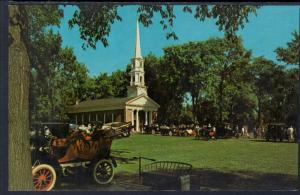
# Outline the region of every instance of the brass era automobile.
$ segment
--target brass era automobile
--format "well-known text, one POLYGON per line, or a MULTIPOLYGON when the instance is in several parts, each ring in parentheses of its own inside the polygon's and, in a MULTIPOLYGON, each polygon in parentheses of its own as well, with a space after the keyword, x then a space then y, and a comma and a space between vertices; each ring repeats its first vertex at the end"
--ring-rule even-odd
POLYGON ((102 125, 93 125, 92 131, 89 133, 78 128, 70 129, 70 124, 62 123, 41 123, 33 125, 34 131, 31 131, 31 140, 32 162, 33 166, 32 168, 33 182, 34 186, 37 191, 50 191, 61 177, 74 176, 78 170, 87 172, 91 174, 96 183, 101 184, 107 184, 112 181, 114 174, 114 169, 117 165, 113 157, 110 156, 111 147, 113 138, 122 135, 126 129, 124 124, 118 128, 115 124, 113 129, 110 124, 102 128, 102 125))
POLYGON ((274 141, 281 140, 279 141, 284 141, 282 140, 287 139, 287 134, 286 129, 287 131, 287 125, 283 123, 270 123, 267 127, 265 134, 266 141, 269 141, 271 139, 274 141))

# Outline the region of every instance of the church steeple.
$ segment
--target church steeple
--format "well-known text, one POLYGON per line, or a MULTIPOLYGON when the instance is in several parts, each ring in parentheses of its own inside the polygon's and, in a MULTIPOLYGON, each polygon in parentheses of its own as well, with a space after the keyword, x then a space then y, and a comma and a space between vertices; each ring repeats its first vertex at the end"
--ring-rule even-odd
POLYGON ((139 23, 137 19, 136 28, 136 33, 135 48, 135 54, 134 58, 142 58, 141 54, 140 41, 139 27, 139 23))
POLYGON ((127 90, 128 96, 137 96, 141 94, 143 94, 147 95, 147 89, 145 85, 144 76, 145 75, 144 68, 144 59, 143 59, 141 54, 140 39, 139 28, 139 24, 138 19, 136 25, 135 50, 134 57, 131 59, 132 63, 130 74, 131 77, 130 86, 128 86, 128 92, 127 90))

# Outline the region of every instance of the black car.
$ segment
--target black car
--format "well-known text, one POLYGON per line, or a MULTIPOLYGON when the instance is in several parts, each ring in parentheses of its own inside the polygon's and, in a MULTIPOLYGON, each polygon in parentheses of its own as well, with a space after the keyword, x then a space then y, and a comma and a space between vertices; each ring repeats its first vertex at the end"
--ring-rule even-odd
POLYGON ((278 140, 282 141, 287 138, 286 134, 287 135, 286 129, 287 131, 287 125, 283 123, 273 123, 269 124, 265 133, 266 142, 267 141, 271 140, 276 141, 278 140))

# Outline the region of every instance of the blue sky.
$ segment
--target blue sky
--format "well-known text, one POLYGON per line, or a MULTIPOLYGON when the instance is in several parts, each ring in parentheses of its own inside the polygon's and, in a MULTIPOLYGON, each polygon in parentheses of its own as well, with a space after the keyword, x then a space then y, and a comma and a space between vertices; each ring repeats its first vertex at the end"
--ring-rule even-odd
MULTIPOLYGON (((133 57, 134 51, 135 36, 136 20, 137 16, 136 11, 137 6, 132 5, 119 8, 119 14, 122 18, 122 22, 115 22, 112 26, 110 35, 108 39, 109 43, 108 47, 104 48, 101 42, 99 42, 96 49, 89 48, 84 51, 81 47, 83 42, 80 38, 78 28, 69 29, 67 21, 71 18, 76 6, 68 6, 64 7, 64 17, 61 21, 60 29, 54 28, 61 33, 63 41, 63 46, 73 47, 76 56, 78 61, 83 63, 88 67, 90 76, 98 75, 102 72, 110 73, 118 69, 125 70, 126 65, 130 63, 130 59, 133 57)), ((238 31, 238 35, 241 35, 244 41, 244 45, 247 49, 251 49, 254 56, 264 56, 269 59, 276 61, 276 55, 274 51, 278 46, 285 47, 286 43, 292 39, 291 33, 296 30, 299 32, 299 6, 264 6, 257 10, 257 17, 252 14, 249 18, 249 23, 246 24, 244 29, 238 31)), ((185 43, 191 41, 199 41, 208 39, 210 37, 222 37, 224 33, 219 31, 213 20, 210 19, 203 22, 196 21, 190 14, 181 12, 182 7, 176 5, 175 10, 176 19, 173 28, 180 40, 167 40, 165 36, 166 34, 159 23, 159 17, 154 17, 154 24, 147 28, 140 24, 140 32, 142 55, 145 56, 151 52, 157 56, 163 56, 163 48, 171 45, 185 43)))

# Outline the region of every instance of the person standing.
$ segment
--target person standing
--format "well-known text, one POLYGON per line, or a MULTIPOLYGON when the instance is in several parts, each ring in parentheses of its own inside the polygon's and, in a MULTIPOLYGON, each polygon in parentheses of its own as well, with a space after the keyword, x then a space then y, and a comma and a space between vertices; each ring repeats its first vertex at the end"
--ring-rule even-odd
POLYGON ((288 137, 289 141, 292 140, 294 140, 294 130, 292 126, 289 127, 287 133, 288 131, 288 137))
POLYGON ((253 134, 254 138, 257 138, 257 131, 255 125, 253 129, 253 134))
POLYGON ((245 128, 243 126, 241 130, 242 132, 241 131, 243 137, 245 134, 245 128))

